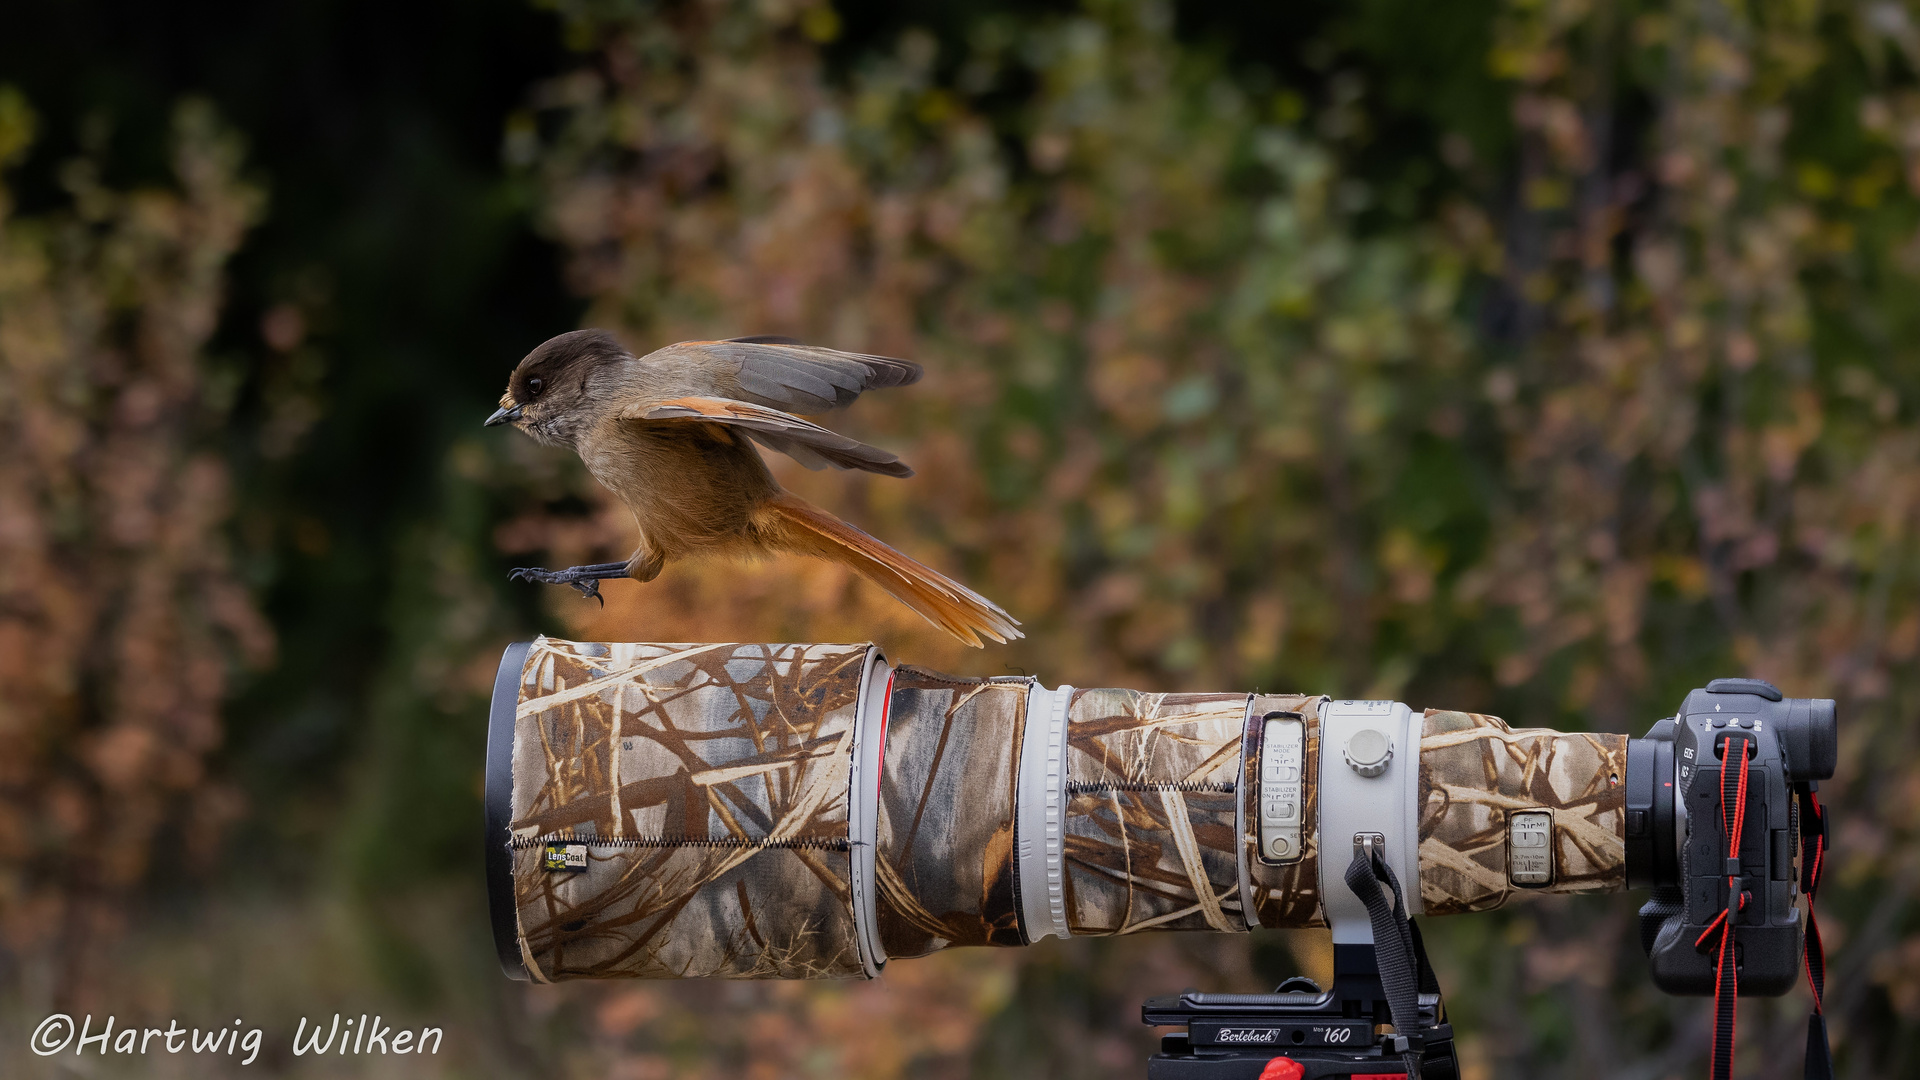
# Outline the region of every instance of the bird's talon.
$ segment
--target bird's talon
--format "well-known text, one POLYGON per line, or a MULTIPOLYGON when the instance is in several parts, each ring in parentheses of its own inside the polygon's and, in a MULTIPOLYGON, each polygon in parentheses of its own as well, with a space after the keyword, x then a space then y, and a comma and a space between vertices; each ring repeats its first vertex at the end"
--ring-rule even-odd
POLYGON ((567 585, 579 591, 583 598, 595 598, 604 608, 606 600, 600 591, 598 575, 621 568, 618 564, 574 567, 556 571, 539 568, 516 568, 509 572, 509 581, 546 584, 567 585))

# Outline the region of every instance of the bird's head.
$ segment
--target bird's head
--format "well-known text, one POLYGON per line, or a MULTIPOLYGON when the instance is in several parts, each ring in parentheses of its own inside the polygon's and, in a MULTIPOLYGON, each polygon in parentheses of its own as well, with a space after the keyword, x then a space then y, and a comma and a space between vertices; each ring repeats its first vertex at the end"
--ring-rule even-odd
POLYGON ((486 421, 484 425, 511 424, 545 445, 572 446, 576 436, 599 419, 597 410, 606 407, 604 396, 594 392, 598 377, 632 356, 607 330, 589 329, 557 335, 534 349, 514 368, 499 407, 486 421))

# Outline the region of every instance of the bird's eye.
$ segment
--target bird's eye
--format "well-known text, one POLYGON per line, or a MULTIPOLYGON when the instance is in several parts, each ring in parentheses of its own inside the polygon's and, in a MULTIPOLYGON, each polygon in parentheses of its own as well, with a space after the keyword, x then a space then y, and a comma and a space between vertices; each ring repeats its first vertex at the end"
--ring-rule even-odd
POLYGON ((527 385, 530 395, 538 395, 543 389, 543 380, 537 376, 529 379, 527 385))

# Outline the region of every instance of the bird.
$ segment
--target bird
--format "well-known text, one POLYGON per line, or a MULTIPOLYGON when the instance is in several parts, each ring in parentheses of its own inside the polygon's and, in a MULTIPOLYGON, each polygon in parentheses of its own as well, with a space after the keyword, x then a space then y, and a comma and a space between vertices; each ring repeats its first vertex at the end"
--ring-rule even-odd
POLYGON ((584 329, 554 336, 519 361, 487 426, 511 425, 544 445, 573 450, 593 477, 626 505, 639 529, 639 544, 627 561, 562 568, 516 568, 510 580, 569 585, 604 604, 598 582, 619 577, 651 582, 670 560, 705 554, 747 556, 789 552, 824 559, 855 570, 956 639, 979 648, 983 636, 1002 643, 1022 637, 1018 621, 997 604, 780 486, 756 446, 784 454, 810 469, 855 469, 903 479, 914 472, 894 454, 832 431, 798 414, 818 414, 849 405, 864 391, 914 384, 923 370, 911 361, 813 346, 780 335, 680 342, 637 357, 606 329, 584 329))

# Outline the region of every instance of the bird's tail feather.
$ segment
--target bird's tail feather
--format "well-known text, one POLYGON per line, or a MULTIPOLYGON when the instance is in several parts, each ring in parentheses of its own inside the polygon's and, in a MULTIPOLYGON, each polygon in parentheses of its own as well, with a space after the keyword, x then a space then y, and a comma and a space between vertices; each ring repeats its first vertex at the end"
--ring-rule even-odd
POLYGON ((769 504, 780 546, 797 552, 828 559, 854 569, 937 626, 970 646, 981 647, 981 635, 1002 642, 1023 637, 1018 621, 993 602, 802 499, 782 491, 769 504))

